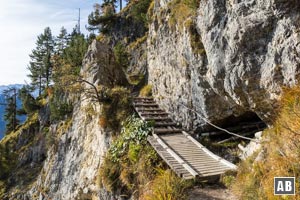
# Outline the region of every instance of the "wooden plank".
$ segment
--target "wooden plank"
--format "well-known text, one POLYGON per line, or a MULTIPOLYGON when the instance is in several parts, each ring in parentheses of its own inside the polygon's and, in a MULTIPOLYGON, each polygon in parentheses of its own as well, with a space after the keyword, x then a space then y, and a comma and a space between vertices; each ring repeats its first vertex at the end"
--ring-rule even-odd
POLYGON ((200 174, 199 177, 202 178, 210 177, 214 176, 218 176, 222 174, 224 174, 224 172, 220 173, 214 173, 204 174, 200 174))
MULTIPOLYGON (((169 166, 178 176, 182 177, 183 172, 184 173, 186 174, 187 173, 191 173, 185 169, 181 164, 179 165, 175 165, 174 167, 174 161, 175 161, 179 164, 176 160, 172 157, 171 161, 167 159, 166 160, 165 154, 169 153, 167 151, 163 152, 165 153, 159 152, 158 153, 160 156, 169 166)), ((157 143, 157 141, 153 136, 149 136, 147 140, 148 140, 151 145, 157 143)))
POLYGON ((216 168, 220 169, 224 169, 227 167, 223 165, 212 164, 204 163, 188 163, 192 166, 196 168, 194 169, 207 169, 205 168, 218 169, 216 168))
POLYGON ((190 150, 183 150, 179 148, 174 146, 174 149, 175 151, 184 155, 197 155, 195 156, 200 155, 198 156, 203 155, 207 156, 207 154, 203 153, 205 152, 190 150))
POLYGON ((220 169, 222 170, 218 169, 220 170, 210 170, 204 171, 206 170, 201 170, 201 174, 209 174, 214 173, 221 174, 225 172, 225 171, 229 171, 225 169, 220 169))
POLYGON ((194 179, 194 177, 193 176, 189 174, 187 175, 183 174, 182 178, 186 180, 194 179))
POLYGON ((233 169, 237 169, 237 166, 218 156, 213 153, 206 148, 192 137, 187 133, 183 131, 182 133, 195 144, 211 157, 217 160, 219 160, 224 164, 233 169))
MULTIPOLYGON (((188 162, 194 162, 192 161, 196 162, 201 161, 199 162, 204 162, 205 161, 207 163, 213 161, 211 160, 206 158, 209 158, 206 156, 201 157, 193 158, 195 157, 186 158, 185 156, 185 160, 188 162)), ((214 161, 213 162, 219 163, 215 161, 214 161)))
POLYGON ((228 169, 223 169, 225 168, 219 169, 205 168, 207 169, 196 169, 198 173, 204 175, 204 174, 217 173, 225 173, 223 172, 228 171, 228 169))
POLYGON ((225 166, 222 166, 213 164, 213 165, 202 163, 194 164, 196 163, 190 163, 191 166, 196 167, 194 168, 199 170, 203 169, 201 170, 210 169, 225 169, 225 166))
POLYGON ((150 120, 159 121, 170 121, 172 120, 168 117, 142 117, 147 121, 152 121, 150 120))
POLYGON ((139 99, 134 99, 133 102, 139 102, 143 101, 141 102, 146 101, 153 101, 154 103, 154 99, 148 98, 150 99, 141 98, 137 98, 139 99))
POLYGON ((205 173, 217 171, 226 171, 229 169, 227 168, 220 168, 209 166, 202 166, 190 165, 193 166, 198 173, 205 173))
POLYGON ((177 124, 173 122, 171 118, 164 116, 169 115, 162 110, 161 110, 155 102, 144 102, 140 100, 134 105, 136 110, 143 119, 149 121, 147 120, 157 121, 153 132, 153 137, 149 135, 148 141, 162 158, 177 175, 185 179, 191 179, 198 175, 202 177, 217 175, 221 174, 229 169, 233 169, 235 165, 232 164, 217 156, 208 150, 202 145, 188 134, 180 129, 170 127, 177 125, 177 124), (158 134, 163 134, 160 136, 156 135, 158 134))
POLYGON ((162 110, 161 109, 156 107, 156 108, 141 107, 139 107, 135 109, 139 112, 148 111, 155 111, 153 112, 158 111, 156 112, 160 111, 164 111, 162 110))
POLYGON ((155 103, 135 103, 134 106, 137 107, 157 107, 159 106, 155 103))
POLYGON ((177 129, 165 129, 159 128, 161 129, 157 128, 154 128, 154 133, 159 134, 164 134, 175 133, 179 133, 183 130, 177 129))
POLYGON ((187 154, 183 154, 179 152, 178 154, 182 155, 184 157, 188 160, 189 159, 195 159, 196 160, 203 159, 208 160, 205 158, 209 157, 207 155, 203 155, 199 156, 194 154, 195 155, 187 154))
POLYGON ((171 126, 176 127, 177 125, 177 123, 171 122, 156 122, 154 125, 154 127, 166 127, 171 126))
POLYGON ((135 97, 132 99, 152 99, 153 100, 155 98, 151 97, 135 97))
MULTIPOLYGON (((198 173, 191 168, 193 167, 191 167, 184 162, 173 150, 167 147, 165 149, 180 163, 182 164, 184 168, 188 171, 194 176, 196 177, 198 173)), ((163 146, 168 146, 155 134, 153 134, 153 136, 156 140, 159 143, 163 146)))
POLYGON ((187 147, 183 149, 180 149, 180 147, 174 147, 174 150, 178 151, 178 153, 184 153, 195 154, 206 155, 206 154, 202 152, 197 149, 195 149, 191 147, 192 148, 187 147))
POLYGON ((180 151, 185 152, 198 152, 200 153, 204 151, 200 151, 202 150, 194 146, 190 145, 182 145, 182 143, 170 143, 166 141, 166 143, 167 143, 171 146, 173 146, 180 151))
POLYGON ((142 110, 141 115, 168 115, 168 113, 164 112, 154 112, 156 111, 150 112, 149 111, 143 112, 142 110))
POLYGON ((134 100, 133 103, 144 103, 145 102, 146 103, 151 102, 156 103, 153 99, 149 99, 147 100, 143 99, 145 100, 141 99, 139 100, 134 100))
POLYGON ((179 170, 174 168, 173 165, 172 165, 167 161, 169 160, 164 159, 164 157, 160 155, 160 156, 168 165, 177 175, 181 177, 183 172, 186 173, 190 173, 186 170, 181 166, 181 167, 184 171, 179 172, 179 170))
POLYGON ((165 117, 169 116, 166 112, 165 114, 161 113, 157 113, 147 114, 141 113, 142 116, 147 117, 153 117, 151 116, 157 117, 155 116, 161 117, 165 117))

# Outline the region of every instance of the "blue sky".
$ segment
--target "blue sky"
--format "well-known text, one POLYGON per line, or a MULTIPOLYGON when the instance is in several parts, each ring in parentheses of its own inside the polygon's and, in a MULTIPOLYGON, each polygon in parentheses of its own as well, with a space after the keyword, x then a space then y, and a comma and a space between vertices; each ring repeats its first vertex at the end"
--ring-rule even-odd
POLYGON ((43 32, 44 28, 48 26, 51 28, 53 35, 58 35, 60 29, 63 25, 70 33, 77 22, 76 21, 78 17, 78 8, 81 8, 81 15, 82 19, 81 24, 82 30, 86 32, 84 27, 87 22, 87 16, 93 9, 93 5, 101 2, 96 0, 8 0, 1 2, 0 10, 0 25, 1 29, 0 34, 0 85, 3 85, 17 83, 23 83, 29 79, 25 76, 29 73, 26 69, 29 62, 29 55, 34 47, 35 49, 35 42, 38 35, 43 32))

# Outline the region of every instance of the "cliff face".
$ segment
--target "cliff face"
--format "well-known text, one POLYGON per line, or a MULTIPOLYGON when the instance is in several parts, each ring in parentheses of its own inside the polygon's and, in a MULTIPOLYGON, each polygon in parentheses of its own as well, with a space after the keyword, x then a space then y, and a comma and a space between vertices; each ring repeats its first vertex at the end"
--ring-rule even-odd
POLYGON ((101 158, 104 154, 110 142, 110 138, 107 134, 98 124, 96 115, 92 117, 87 114, 87 108, 94 109, 96 113, 99 109, 98 105, 92 108, 89 101, 81 101, 77 103, 81 106, 75 109, 72 121, 56 126, 51 126, 50 131, 52 134, 57 135, 56 145, 49 150, 42 170, 33 188, 28 193, 29 198, 38 196, 41 199, 91 199, 91 197, 100 195, 96 185, 97 172, 101 162, 101 158))
POLYGON ((281 86, 291 86, 297 84, 299 80, 300 31, 299 15, 298 11, 300 3, 296 1, 237 1, 209 0, 200 2, 200 6, 197 11, 197 17, 191 19, 196 27, 196 33, 191 33, 186 26, 173 28, 168 25, 168 21, 171 19, 170 12, 163 12, 168 9, 168 4, 164 1, 155 1, 155 20, 150 26, 148 44, 149 82, 153 84, 155 96, 165 108, 188 127, 196 127, 204 123, 198 117, 190 114, 179 104, 182 103, 199 112, 212 121, 219 122, 231 116, 241 116, 246 113, 253 112, 266 122, 270 121, 274 115, 275 103, 281 93, 281 86), (197 54, 193 53, 191 40, 197 34, 199 35, 203 44, 203 52, 197 54), (189 123, 191 119, 195 119, 194 124, 189 123), (166 19, 165 23, 161 23, 160 19, 166 19))
MULTIPOLYGON (((100 127, 98 122, 101 106, 82 94, 79 101, 75 103, 74 110, 72 118, 62 123, 50 126, 49 132, 55 139, 55 143, 50 149, 47 154, 47 158, 44 163, 43 167, 37 180, 33 186, 27 194, 30 199, 34 198, 45 199, 88 199, 97 198, 104 199, 108 198, 104 192, 100 190, 96 183, 97 176, 99 167, 105 152, 110 143, 111 137, 111 132, 100 127)), ((84 66, 81 72, 88 81, 95 82, 99 78, 97 74, 98 70, 94 70, 98 62, 98 68, 105 57, 107 57, 104 44, 102 47, 102 53, 99 53, 95 48, 102 44, 94 42, 90 47, 84 62, 84 66)), ((87 84, 85 87, 88 88, 87 84)))
MULTIPOLYGON (((171 7, 171 2, 164 0, 154 0, 153 15, 149 27, 148 35, 135 44, 128 47, 130 58, 126 76, 121 69, 111 67, 116 65, 112 53, 112 49, 109 42, 93 42, 88 50, 81 73, 85 79, 92 83, 108 86, 115 84, 128 84, 128 77, 142 74, 153 87, 154 96, 161 106, 169 112, 173 118, 189 129, 195 129, 205 124, 203 120, 186 109, 183 105, 197 111, 210 120, 221 124, 235 117, 253 117, 257 115, 267 123, 273 118, 276 101, 280 96, 282 87, 295 85, 299 82, 300 56, 300 3, 295 0, 247 0, 239 1, 211 0, 201 1, 196 16, 181 20, 174 18, 174 12, 175 6, 171 7), (118 77, 115 83, 110 83, 110 76, 118 77)), ((72 118, 62 123, 50 126, 49 132, 54 139, 54 144, 47 152, 42 148, 46 139, 35 145, 34 153, 40 151, 44 153, 35 157, 33 153, 23 156, 25 161, 34 163, 34 157, 40 158, 39 162, 46 158, 35 182, 26 190, 26 194, 19 196, 12 195, 12 199, 108 199, 118 198, 100 189, 96 184, 97 174, 102 158, 110 144, 112 132, 108 129, 102 128, 99 124, 99 117, 103 106, 82 95, 75 104, 72 118)), ((114 35, 113 44, 118 40, 122 41, 127 44, 143 36, 139 30, 135 36, 131 34, 137 26, 131 29, 125 28, 123 35, 121 30, 114 35)))

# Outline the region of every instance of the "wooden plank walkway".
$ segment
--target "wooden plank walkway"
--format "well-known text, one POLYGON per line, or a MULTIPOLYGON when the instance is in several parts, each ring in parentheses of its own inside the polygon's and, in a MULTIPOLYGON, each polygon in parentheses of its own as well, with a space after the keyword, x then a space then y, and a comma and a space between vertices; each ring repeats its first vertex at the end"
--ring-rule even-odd
POLYGON ((146 121, 155 121, 152 135, 148 137, 148 141, 160 156, 170 167, 176 174, 184 179, 192 179, 198 177, 207 177, 221 174, 229 170, 235 170, 237 166, 221 158, 210 151, 197 141, 190 135, 181 129, 169 116, 164 110, 160 109, 158 104, 154 100, 153 98, 146 98, 138 97, 134 99, 133 105, 139 116, 146 121))

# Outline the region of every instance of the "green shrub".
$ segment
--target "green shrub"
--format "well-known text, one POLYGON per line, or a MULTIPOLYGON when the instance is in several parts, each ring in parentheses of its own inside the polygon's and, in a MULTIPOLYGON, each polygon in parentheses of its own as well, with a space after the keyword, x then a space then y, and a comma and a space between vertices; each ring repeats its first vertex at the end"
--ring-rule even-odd
MULTIPOLYGON (((25 169, 26 165, 21 167, 17 167, 18 163, 19 155, 28 150, 31 146, 37 139, 34 134, 29 134, 25 140, 26 144, 23 145, 22 148, 17 149, 20 134, 24 132, 28 132, 30 130, 35 130, 39 128, 38 113, 36 112, 28 115, 26 121, 20 126, 19 126, 17 130, 11 133, 0 140, 0 199, 4 199, 4 195, 7 195, 10 188, 15 186, 16 182, 9 182, 7 181, 11 176, 13 181, 18 181, 18 179, 22 179, 23 184, 17 185, 20 187, 33 180, 37 174, 35 169, 25 169), (31 173, 33 171, 34 175, 31 173)), ((40 165, 35 168, 39 169, 40 165)))
POLYGON ((125 152, 127 152, 130 145, 130 144, 134 144, 138 145, 143 142, 145 142, 147 137, 151 130, 151 125, 148 123, 146 123, 142 120, 133 116, 130 116, 123 124, 123 126, 121 130, 121 135, 111 146, 108 152, 114 162, 118 162, 120 158, 125 155, 125 152))
POLYGON ((135 20, 144 24, 145 28, 147 28, 148 22, 147 13, 150 5, 152 1, 153 0, 140 0, 133 2, 131 6, 130 14, 133 18, 135 20))
POLYGON ((49 105, 50 107, 50 120, 53 121, 59 121, 65 119, 66 116, 70 116, 71 113, 72 115, 73 110, 73 106, 72 104, 67 102, 68 101, 62 101, 52 98, 50 101, 49 105))
POLYGON ((130 91, 127 89, 123 87, 117 87, 110 89, 107 93, 108 97, 111 101, 104 103, 101 112, 101 118, 104 118, 106 123, 104 125, 112 129, 117 132, 118 131, 119 131, 121 126, 121 122, 125 120, 127 117, 131 115, 132 111, 131 102, 130 91))
POLYGON ((230 188, 234 182, 235 181, 236 173, 235 171, 227 171, 226 173, 221 176, 221 183, 223 183, 225 187, 230 188))
POLYGON ((105 187, 109 191, 121 191, 122 195, 126 195, 130 196, 135 190, 135 196, 138 196, 142 190, 142 186, 147 184, 151 180, 153 179, 155 174, 156 174, 155 167, 159 167, 161 163, 156 153, 153 149, 147 142, 146 138, 151 130, 151 125, 134 116, 130 116, 123 124, 120 136, 116 138, 109 149, 102 165, 99 170, 98 185, 105 187))
POLYGON ((131 142, 129 145, 128 151, 128 155, 127 155, 130 161, 134 163, 137 162, 139 154, 141 150, 141 146, 138 144, 133 143, 135 142, 131 142))
POLYGON ((116 61, 116 63, 120 66, 124 68, 127 68, 128 64, 129 66, 129 61, 128 56, 129 56, 125 48, 122 43, 118 42, 114 47, 113 50, 116 61))

